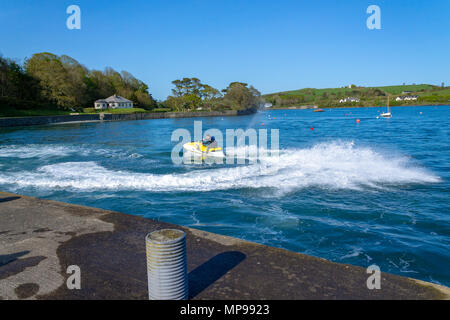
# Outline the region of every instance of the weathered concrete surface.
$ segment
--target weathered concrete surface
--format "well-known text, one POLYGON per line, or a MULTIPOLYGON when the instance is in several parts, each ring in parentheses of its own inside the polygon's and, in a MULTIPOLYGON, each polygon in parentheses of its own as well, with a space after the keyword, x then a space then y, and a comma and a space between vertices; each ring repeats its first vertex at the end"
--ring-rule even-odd
POLYGON ((215 111, 183 112, 148 113, 120 114, 110 114, 106 113, 102 114, 91 114, 71 115, 49 116, 18 117, 10 118, 0 118, 0 127, 12 127, 21 126, 42 125, 58 123, 83 122, 104 121, 118 121, 141 120, 171 118, 209 117, 222 116, 231 116, 248 115, 256 112, 257 108, 248 108, 250 109, 238 110, 215 111))
POLYGON ((368 290, 366 284, 368 276, 364 268, 334 263, 318 258, 192 229, 114 212, 0 192, 0 299, 147 299, 147 289, 145 247, 145 237, 147 233, 162 228, 182 228, 187 234, 187 244, 190 298, 195 299, 450 299, 450 290, 445 287, 389 274, 382 273, 381 290, 368 290), (68 290, 66 284, 68 265, 78 265, 81 269, 81 290, 68 290))

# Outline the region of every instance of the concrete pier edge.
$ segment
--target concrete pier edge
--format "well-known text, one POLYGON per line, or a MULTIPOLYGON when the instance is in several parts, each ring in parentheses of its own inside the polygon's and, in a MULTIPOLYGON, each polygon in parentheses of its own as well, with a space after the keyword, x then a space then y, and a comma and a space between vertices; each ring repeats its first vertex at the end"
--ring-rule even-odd
POLYGON ((368 276, 365 268, 332 262, 319 258, 212 233, 122 213, 8 193, 0 191, 0 299, 148 299, 145 248, 145 237, 149 232, 164 228, 178 228, 186 232, 189 281, 189 299, 245 300, 250 299, 405 299, 450 299, 450 289, 444 286, 381 272, 381 290, 368 290, 366 283, 368 276), (68 289, 67 281, 71 275, 67 273, 67 268, 72 265, 79 266, 81 271, 81 289, 68 289))

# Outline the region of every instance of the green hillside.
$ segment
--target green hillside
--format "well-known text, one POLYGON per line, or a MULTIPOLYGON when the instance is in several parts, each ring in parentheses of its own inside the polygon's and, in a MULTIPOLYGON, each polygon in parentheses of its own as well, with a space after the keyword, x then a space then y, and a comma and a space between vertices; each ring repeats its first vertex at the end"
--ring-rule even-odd
POLYGON ((382 86, 374 87, 360 87, 353 85, 350 89, 349 87, 316 89, 317 88, 307 88, 263 95, 265 101, 272 104, 274 108, 295 107, 305 105, 316 105, 320 107, 364 106, 381 106, 386 105, 388 94, 391 98, 391 105, 408 105, 441 104, 449 104, 450 94, 450 87, 443 87, 426 84, 412 85, 382 86), (417 100, 409 101, 396 101, 397 96, 406 96, 408 95, 415 95, 419 96, 417 100), (357 98, 360 102, 340 102, 340 100, 350 97, 357 98))

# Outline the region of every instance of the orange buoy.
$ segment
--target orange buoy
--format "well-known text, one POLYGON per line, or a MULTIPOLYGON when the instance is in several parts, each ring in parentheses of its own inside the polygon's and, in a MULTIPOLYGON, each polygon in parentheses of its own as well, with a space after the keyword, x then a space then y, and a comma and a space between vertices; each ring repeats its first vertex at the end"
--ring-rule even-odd
POLYGON ((356 119, 356 122, 359 123, 360 123, 360 119, 356 119))
POLYGON ((264 126, 266 124, 263 123, 260 125, 264 126))
POLYGON ((314 130, 313 126, 312 128, 311 126, 310 130, 314 130))

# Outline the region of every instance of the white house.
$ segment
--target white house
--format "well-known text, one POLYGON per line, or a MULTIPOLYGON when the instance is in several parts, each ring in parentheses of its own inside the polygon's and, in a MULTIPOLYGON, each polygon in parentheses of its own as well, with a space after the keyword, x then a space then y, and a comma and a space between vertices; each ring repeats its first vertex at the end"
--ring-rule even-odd
POLYGON ((340 99, 339 101, 340 103, 355 102, 359 103, 360 101, 360 99, 358 98, 352 97, 348 97, 344 99, 340 99))
POLYGON ((404 101, 402 100, 409 101, 414 101, 418 99, 418 96, 416 95, 410 95, 408 96, 400 96, 396 98, 396 101, 404 101))
POLYGON ((133 102, 123 97, 122 97, 115 94, 114 95, 109 97, 105 99, 102 99, 95 101, 94 106, 95 109, 105 109, 110 108, 114 109, 119 108, 133 108, 133 102))

